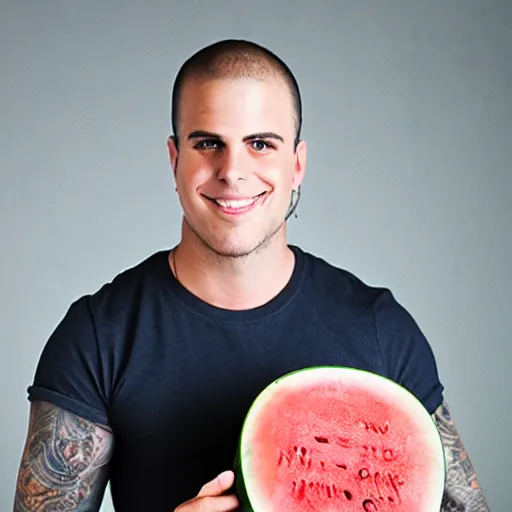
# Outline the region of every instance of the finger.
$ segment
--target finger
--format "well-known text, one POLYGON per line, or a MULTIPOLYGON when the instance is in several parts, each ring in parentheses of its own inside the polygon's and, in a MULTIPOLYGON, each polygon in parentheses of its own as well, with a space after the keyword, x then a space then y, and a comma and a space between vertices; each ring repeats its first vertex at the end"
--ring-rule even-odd
POLYGON ((214 496, 216 497, 209 496, 198 498, 196 498, 198 507, 196 512, 233 512, 239 509, 240 503, 235 495, 224 495, 222 496, 214 496))
POLYGON ((218 496, 222 494, 232 486, 234 481, 234 475, 233 471, 226 471, 221 473, 215 478, 209 482, 204 485, 199 492, 197 496, 199 497, 214 496, 218 496))
POLYGON ((234 495, 212 496, 198 497, 181 504, 173 512, 233 512, 239 510, 240 505, 237 497, 234 495))

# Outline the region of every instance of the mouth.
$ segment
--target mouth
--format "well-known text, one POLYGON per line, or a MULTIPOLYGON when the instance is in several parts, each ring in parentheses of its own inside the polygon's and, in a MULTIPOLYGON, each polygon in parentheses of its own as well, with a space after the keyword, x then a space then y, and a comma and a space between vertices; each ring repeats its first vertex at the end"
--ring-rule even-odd
POLYGON ((207 200, 215 205, 223 212, 232 215, 246 213, 254 208, 263 202, 268 194, 268 192, 263 192, 251 198, 237 199, 214 198, 203 195, 207 200))

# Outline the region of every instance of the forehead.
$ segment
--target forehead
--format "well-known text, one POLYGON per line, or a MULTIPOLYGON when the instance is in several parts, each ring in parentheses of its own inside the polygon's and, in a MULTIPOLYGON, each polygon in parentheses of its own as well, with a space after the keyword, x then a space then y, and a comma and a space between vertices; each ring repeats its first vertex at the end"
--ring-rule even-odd
POLYGON ((278 77, 269 77, 260 79, 253 78, 202 80, 196 79, 187 81, 182 91, 180 105, 180 125, 184 134, 190 131, 199 129, 213 131, 223 134, 248 133, 263 131, 280 131, 285 135, 294 130, 294 117, 293 104, 290 92, 284 80, 278 77))

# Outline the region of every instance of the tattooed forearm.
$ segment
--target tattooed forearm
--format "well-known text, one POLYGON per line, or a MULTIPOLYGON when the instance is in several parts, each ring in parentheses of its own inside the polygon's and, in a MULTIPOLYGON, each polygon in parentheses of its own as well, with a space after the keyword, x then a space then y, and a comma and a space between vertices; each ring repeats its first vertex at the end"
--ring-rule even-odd
POLYGON ((30 426, 17 480, 14 512, 51 511, 55 510, 89 512, 98 511, 100 506, 107 480, 108 464, 112 448, 112 434, 94 424, 66 411, 46 403, 38 402, 31 405, 30 426))
POLYGON ((433 416, 443 441, 446 461, 446 483, 441 512, 490 512, 477 479, 473 466, 459 434, 452 419, 448 405, 445 401, 435 412, 433 416))

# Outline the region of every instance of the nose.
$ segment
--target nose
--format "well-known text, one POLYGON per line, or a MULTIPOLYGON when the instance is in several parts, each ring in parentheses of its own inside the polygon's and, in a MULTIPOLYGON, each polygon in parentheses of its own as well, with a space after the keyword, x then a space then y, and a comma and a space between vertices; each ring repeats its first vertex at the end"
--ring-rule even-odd
POLYGON ((233 184, 239 181, 247 179, 250 164, 247 156, 242 149, 226 147, 218 157, 216 173, 218 180, 226 183, 227 184, 233 184))

